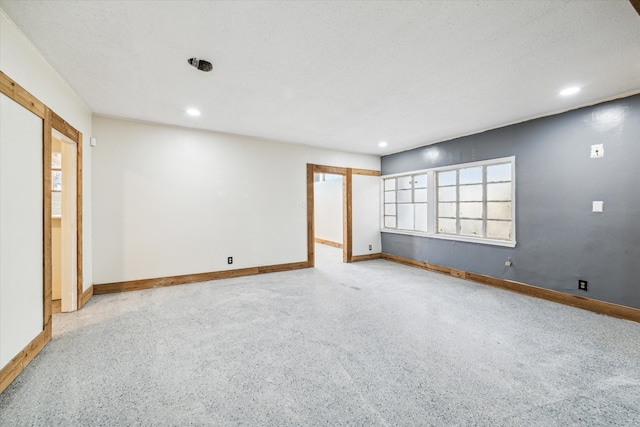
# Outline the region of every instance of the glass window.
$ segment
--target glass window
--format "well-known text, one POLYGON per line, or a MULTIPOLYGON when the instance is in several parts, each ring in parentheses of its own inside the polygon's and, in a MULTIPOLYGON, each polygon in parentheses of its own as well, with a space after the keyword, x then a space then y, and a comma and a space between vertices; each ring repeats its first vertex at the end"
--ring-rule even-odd
POLYGON ((511 179, 512 163, 491 164, 469 167, 463 167, 453 170, 439 171, 437 196, 438 208, 438 229, 436 233, 468 236, 504 240, 511 240, 513 235, 512 222, 513 191, 511 179), (455 227, 452 222, 455 221, 455 227))
POLYGON ((439 236, 459 240, 481 241, 488 238, 488 243, 506 245, 515 244, 515 230, 514 215, 515 209, 514 190, 514 158, 505 158, 424 171, 415 171, 383 179, 383 225, 385 229, 439 236))
POLYGON ((410 174, 384 179, 384 228, 409 231, 428 232, 428 173, 419 173, 417 174, 410 174))

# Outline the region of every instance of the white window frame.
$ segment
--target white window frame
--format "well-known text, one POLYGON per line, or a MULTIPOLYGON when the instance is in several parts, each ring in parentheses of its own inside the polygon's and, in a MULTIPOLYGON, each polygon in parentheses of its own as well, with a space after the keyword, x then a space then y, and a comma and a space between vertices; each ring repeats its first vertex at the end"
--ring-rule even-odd
MULTIPOLYGON (((446 166, 435 168, 410 171, 400 173, 381 176, 381 216, 380 232, 433 238, 437 239, 459 241, 477 243, 507 247, 515 247, 517 242, 516 237, 516 179, 515 168, 516 160, 515 156, 493 159, 446 166), (512 240, 503 240, 480 237, 467 236, 463 235, 443 234, 438 233, 436 228, 437 222, 437 185, 436 178, 437 172, 462 169, 477 166, 488 166, 503 163, 511 163, 511 224, 512 230, 511 232, 512 240), (385 228, 385 219, 384 200, 385 192, 384 183, 385 179, 414 175, 427 174, 427 192, 428 226, 426 232, 385 228)), ((486 191, 483 197, 486 203, 486 191)))

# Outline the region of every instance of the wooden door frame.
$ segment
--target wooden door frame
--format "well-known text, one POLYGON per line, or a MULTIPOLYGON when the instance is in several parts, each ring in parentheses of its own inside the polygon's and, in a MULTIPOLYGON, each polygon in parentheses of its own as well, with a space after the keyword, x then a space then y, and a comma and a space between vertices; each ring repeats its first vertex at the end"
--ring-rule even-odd
POLYGON ((315 257, 314 192, 314 173, 329 173, 343 176, 342 190, 343 196, 343 241, 342 246, 344 263, 351 263, 354 259, 352 250, 353 244, 353 175, 381 176, 379 171, 364 169, 348 168, 322 165, 312 164, 307 164, 307 236, 308 250, 307 262, 309 267, 315 267, 315 257))
MULTIPOLYGON (((88 298, 83 301, 83 254, 82 245, 83 241, 82 224, 82 199, 83 184, 82 177, 82 144, 83 138, 81 133, 51 110, 47 109, 49 113, 49 122, 45 117, 45 140, 44 138, 45 149, 44 156, 50 161, 45 163, 48 167, 48 171, 45 170, 45 175, 50 178, 51 176, 51 162, 52 132, 54 129, 76 144, 76 169, 75 173, 76 183, 76 271, 77 278, 76 295, 76 310, 79 310, 84 304, 88 298)), ((49 200, 48 206, 50 210, 51 195, 49 190, 49 200)), ((51 227, 49 211, 49 225, 48 229, 50 234, 51 227)), ((49 235, 49 246, 51 250, 51 235, 49 235)), ((50 250, 49 257, 52 255, 50 250)), ((49 184, 49 189, 51 188, 51 184, 49 184)))
POLYGON ((75 142, 77 146, 76 172, 77 246, 77 309, 81 308, 91 295, 92 287, 83 295, 82 256, 82 187, 82 134, 70 125, 38 99, 0 70, 0 92, 12 100, 42 119, 43 125, 42 143, 43 163, 43 196, 42 226, 43 236, 43 302, 42 331, 20 352, 4 367, 0 368, 0 394, 10 384, 51 339, 52 331, 52 284, 51 179, 51 156, 52 130, 55 129, 75 142))

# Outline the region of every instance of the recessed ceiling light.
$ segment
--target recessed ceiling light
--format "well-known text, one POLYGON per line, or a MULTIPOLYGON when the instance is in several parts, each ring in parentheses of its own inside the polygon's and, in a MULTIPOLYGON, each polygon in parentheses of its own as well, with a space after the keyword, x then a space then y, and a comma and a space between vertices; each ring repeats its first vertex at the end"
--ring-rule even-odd
POLYGON ((580 87, 574 86, 573 87, 569 87, 562 90, 560 93, 561 96, 567 96, 575 94, 580 91, 580 87))
POLYGON ((380 148, 381 147, 385 147, 389 144, 386 143, 388 142, 382 141, 378 144, 380 148))
POLYGON ((200 116, 200 111, 194 108, 190 108, 185 112, 190 115, 196 117, 196 116, 200 116))

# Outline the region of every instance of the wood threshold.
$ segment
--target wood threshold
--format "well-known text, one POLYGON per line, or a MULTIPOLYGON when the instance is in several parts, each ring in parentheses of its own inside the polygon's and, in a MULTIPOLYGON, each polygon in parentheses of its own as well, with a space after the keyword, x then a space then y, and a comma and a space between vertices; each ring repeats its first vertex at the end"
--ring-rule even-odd
POLYGON ((25 348, 21 351, 4 367, 0 371, 0 393, 2 393, 20 373, 35 357, 49 340, 46 337, 45 331, 41 331, 25 348))
POLYGON ((201 273, 157 278, 98 284, 93 284, 93 295, 132 291, 162 287, 200 282, 253 275, 302 269, 311 267, 308 262, 301 262, 255 267, 240 269, 201 273))
POLYGON ((636 322, 640 322, 640 309, 620 305, 565 293, 509 280, 497 278, 433 264, 389 254, 384 253, 380 255, 384 259, 406 265, 440 273, 511 291, 538 298, 591 311, 600 314, 636 322))
POLYGON ((376 253, 374 254, 361 255, 353 256, 352 258, 352 262, 357 262, 371 260, 383 258, 381 253, 376 253))
POLYGON ((343 244, 336 242, 324 239, 318 238, 316 238, 314 239, 316 243, 322 244, 338 248, 343 248, 343 244))

